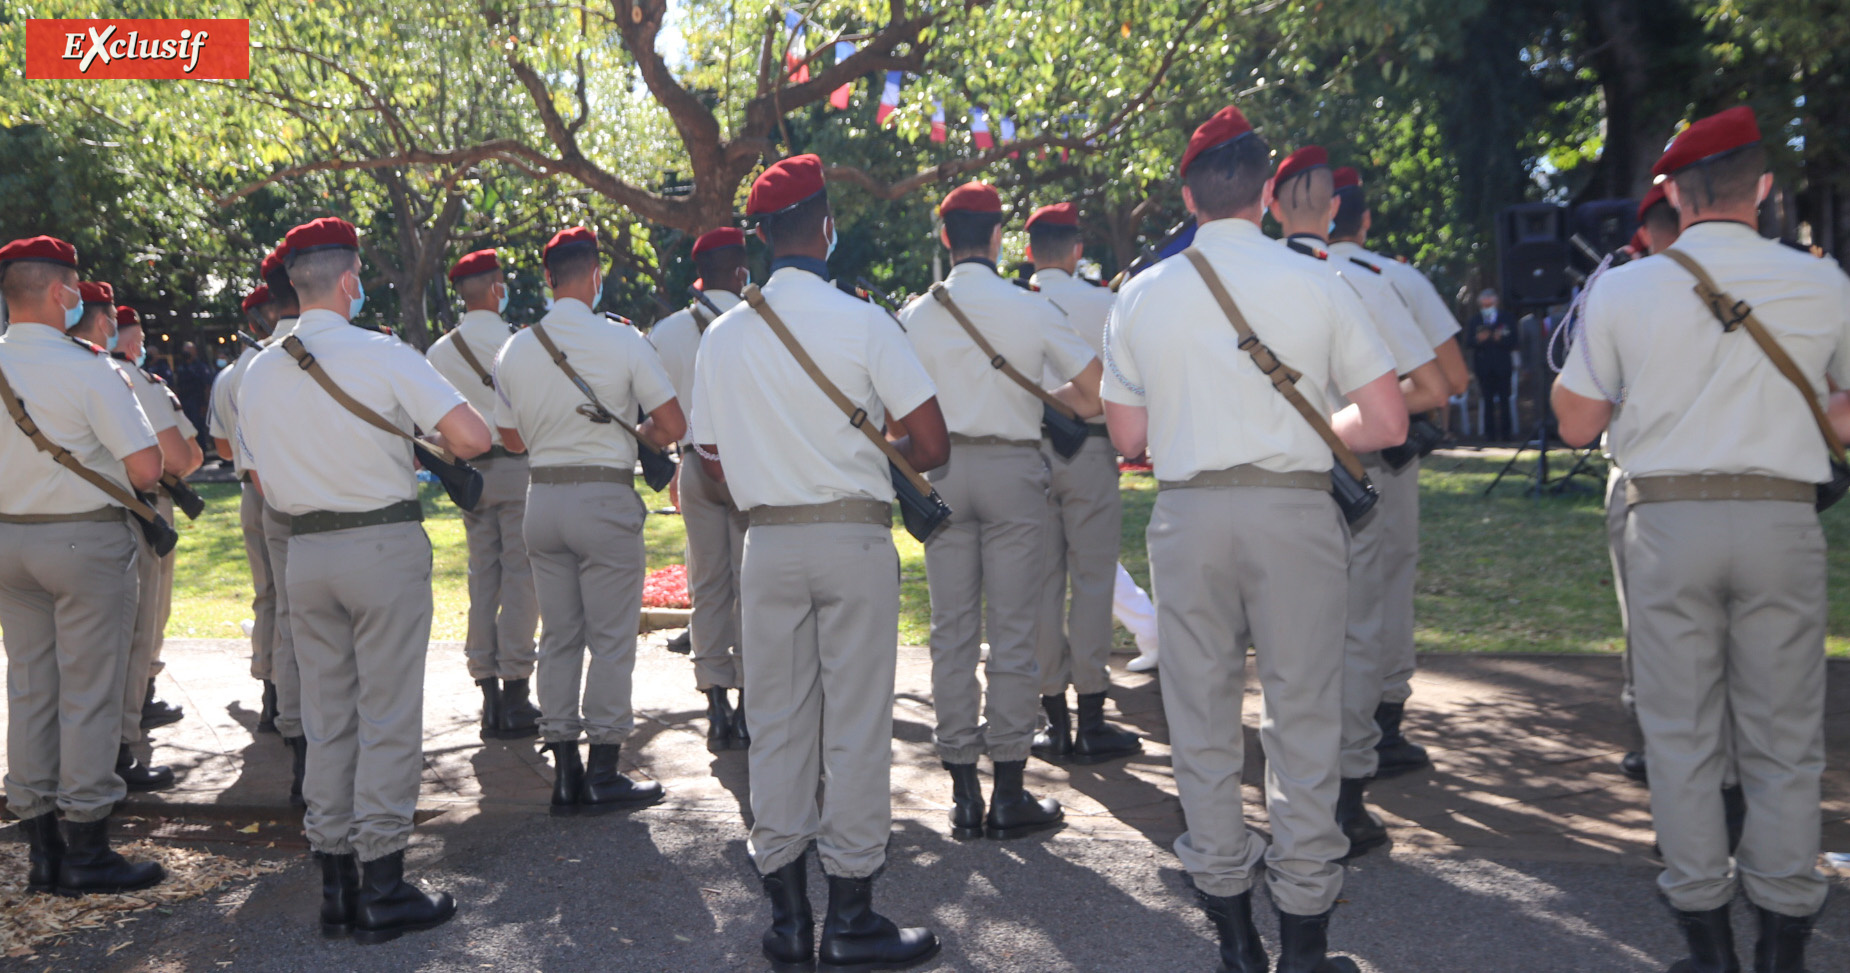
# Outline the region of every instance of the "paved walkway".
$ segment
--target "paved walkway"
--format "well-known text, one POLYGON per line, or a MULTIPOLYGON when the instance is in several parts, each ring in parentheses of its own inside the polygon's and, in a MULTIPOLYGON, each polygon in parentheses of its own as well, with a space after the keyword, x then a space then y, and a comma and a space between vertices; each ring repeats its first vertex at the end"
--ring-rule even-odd
MULTIPOLYGON (((628 816, 562 823, 545 816, 551 773, 531 742, 482 744, 475 733, 479 701, 456 644, 433 644, 428 671, 422 828, 412 856, 426 880, 456 890, 468 910, 452 928, 373 951, 320 944, 308 922, 316 894, 306 864, 231 895, 139 925, 137 948, 106 955, 108 936, 72 944, 62 959, 101 969, 317 968, 753 970, 762 908, 744 849, 745 755, 704 750, 704 699, 694 691, 690 663, 656 634, 641 644, 634 697, 640 722, 623 762, 668 787, 664 805, 628 816), (224 954, 213 945, 228 936, 245 945, 224 954)), ((1633 741, 1617 699, 1618 660, 1599 656, 1430 656, 1423 658, 1407 728, 1434 752, 1435 769, 1375 785, 1370 794, 1394 832, 1392 856, 1370 855, 1352 869, 1332 941, 1372 970, 1657 970, 1676 957, 1676 934, 1655 899, 1647 793, 1618 774, 1614 761, 1633 741)), ((1069 826, 1037 840, 961 844, 948 839, 949 786, 930 745, 929 659, 922 648, 901 648, 895 721, 895 842, 881 897, 898 919, 936 924, 949 941, 940 970, 1210 970, 1209 929, 1187 900, 1185 879, 1168 847, 1181 828, 1155 674, 1116 673, 1115 709, 1148 739, 1145 755, 1128 763, 1066 770, 1031 761, 1030 787, 1067 805, 1069 826)), ((132 797, 123 810, 128 831, 299 852, 302 836, 286 804, 288 759, 276 736, 252 737, 257 697, 241 641, 170 640, 160 692, 187 707, 187 720, 155 732, 156 758, 179 772, 176 790, 132 797)), ((1850 851, 1850 662, 1832 662, 1828 686, 1825 848, 1850 851)), ((1821 922, 1816 956, 1850 955, 1850 909, 1834 904, 1821 922)), ((1249 752, 1256 754, 1257 685, 1246 708, 1249 752)), ((1259 800, 1257 766, 1248 773, 1248 801, 1259 800)))

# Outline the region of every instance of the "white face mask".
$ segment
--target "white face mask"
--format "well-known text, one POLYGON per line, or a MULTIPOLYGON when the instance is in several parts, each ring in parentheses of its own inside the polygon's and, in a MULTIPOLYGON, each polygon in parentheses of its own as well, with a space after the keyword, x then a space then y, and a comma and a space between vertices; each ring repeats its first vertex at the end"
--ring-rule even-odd
POLYGON ((505 314, 509 304, 511 294, 505 284, 501 285, 501 294, 498 303, 498 314, 505 314))
POLYGON ((838 240, 835 223, 831 217, 828 224, 828 238, 827 249, 825 255, 825 261, 830 258, 835 251, 837 246, 838 240))

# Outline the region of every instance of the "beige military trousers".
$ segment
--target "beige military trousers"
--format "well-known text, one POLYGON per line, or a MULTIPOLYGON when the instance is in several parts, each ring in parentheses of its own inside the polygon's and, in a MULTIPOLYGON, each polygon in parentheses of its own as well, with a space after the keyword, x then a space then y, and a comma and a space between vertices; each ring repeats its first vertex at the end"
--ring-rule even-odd
POLYGON ((125 520, 22 525, 0 523, 0 632, 7 658, 8 717, 5 785, 9 812, 21 820, 58 810, 75 823, 100 820, 127 794, 123 781, 115 773, 123 690, 138 591, 136 564, 142 543, 138 527, 129 524, 125 520))
POLYGON ((240 525, 252 581, 253 598, 251 603, 253 613, 251 677, 262 680, 273 680, 273 658, 277 635, 278 614, 275 578, 271 569, 269 546, 265 533, 264 505, 260 492, 248 481, 241 484, 240 511, 240 525))
POLYGON ((890 781, 899 589, 897 556, 889 527, 861 524, 802 524, 752 527, 748 532, 742 569, 742 605, 747 712, 753 735, 749 756, 753 821, 748 846, 759 871, 767 874, 798 858, 814 839, 825 874, 866 878, 884 865, 892 815, 890 781))
POLYGON ((543 621, 536 678, 541 733, 546 742, 574 741, 584 736, 593 744, 621 744, 633 729, 632 686, 646 559, 642 530, 647 509, 630 485, 610 482, 531 485, 524 528, 543 621))
POLYGON ((499 456, 471 461, 483 475, 485 489, 474 511, 462 512, 468 551, 468 588, 470 599, 465 652, 470 679, 522 680, 530 677, 534 669, 537 650, 534 638, 539 619, 538 604, 523 528, 528 486, 528 462, 524 456, 499 456))
POLYGON ((1038 620, 1037 653, 1040 670, 1040 695, 1062 695, 1070 683, 1079 694, 1105 693, 1110 688, 1108 663, 1113 634, 1112 604, 1122 525, 1122 508, 1116 452, 1107 437, 1090 435, 1079 452, 1065 460, 1043 441, 1042 456, 1050 471, 1050 508, 1045 541, 1046 572, 1038 620))
POLYGON ((1248 891, 1262 874, 1277 908, 1298 915, 1318 915, 1332 907, 1344 881, 1339 859, 1350 847, 1334 820, 1339 788, 1340 721, 1346 594, 1347 532, 1332 497, 1312 489, 1236 488, 1165 489, 1156 502, 1147 535, 1163 660, 1160 675, 1177 785, 1188 829, 1173 846, 1199 890, 1223 897, 1248 891), (1245 762, 1242 711, 1248 633, 1256 649, 1256 666, 1263 694, 1259 733, 1266 760, 1265 788, 1271 843, 1243 822, 1241 783, 1245 762))
MULTIPOLYGON (((136 566, 138 593, 123 688, 123 704, 120 721, 120 743, 132 746, 142 741, 143 733, 140 723, 149 680, 158 672, 154 667, 171 611, 175 553, 171 552, 165 557, 157 556, 138 529, 136 534, 141 543, 136 566)), ((172 524, 174 515, 173 502, 163 491, 156 503, 156 510, 172 524)))
POLYGON ((1374 714, 1403 665, 1411 676, 1412 573, 1417 560, 1418 505, 1418 471, 1416 462, 1399 472, 1391 471, 1375 452, 1362 456, 1367 473, 1381 496, 1373 511, 1352 533, 1347 573, 1348 587, 1342 691, 1342 778, 1363 779, 1374 777, 1379 765, 1376 747, 1382 736, 1374 714), (1408 555, 1403 528, 1412 521, 1413 553, 1408 555), (1407 583, 1404 593, 1398 586, 1403 565, 1407 583), (1395 602, 1404 595, 1404 612, 1395 602), (1398 627, 1403 618, 1407 625, 1403 634, 1398 627), (1404 633, 1407 651, 1399 644, 1404 633))
POLYGON ((287 516, 264 504, 264 533, 269 555, 275 599, 275 638, 272 651, 271 679, 277 689, 278 711, 275 722, 279 735, 286 738, 302 737, 304 732, 304 698, 301 673, 294 635, 294 618, 287 581, 292 530, 287 516))
POLYGON ((1730 500, 1638 503, 1628 513, 1624 552, 1638 718, 1645 738, 1652 810, 1665 865, 1658 883, 1673 907, 1690 912, 1718 908, 1732 899, 1737 881, 1756 905, 1790 916, 1813 915, 1823 903, 1828 884, 1816 867, 1820 847, 1826 607, 1825 539, 1817 516, 1809 503, 1730 500), (1724 734, 1732 736, 1747 806, 1745 831, 1731 865, 1721 792, 1728 760, 1724 734))
POLYGON ((967 765, 986 752, 994 761, 1026 761, 1039 719, 1040 669, 1037 658, 1036 630, 1043 587, 1050 473, 1036 446, 955 444, 948 464, 927 475, 954 513, 948 525, 924 546, 931 608, 932 691, 936 722, 934 737, 942 761, 967 765), (986 669, 987 699, 976 677, 985 634, 990 647, 986 669))
POLYGON ((1419 484, 1420 460, 1416 458, 1397 472, 1384 463, 1369 467, 1369 474, 1382 496, 1375 515, 1377 522, 1369 530, 1382 530, 1383 558, 1377 578, 1381 594, 1381 701, 1404 704, 1411 696, 1411 681, 1416 669, 1414 600, 1420 547, 1420 501, 1419 484))
POLYGON ((727 486, 708 477, 697 459, 680 464, 679 500, 687 538, 687 569, 692 608, 689 630, 696 685, 701 692, 713 687, 736 688, 742 687, 740 577, 748 517, 735 507, 727 486))
POLYGON ((303 792, 308 804, 305 826, 312 850, 332 854, 357 853, 361 861, 374 861, 408 846, 423 768, 422 727, 425 669, 432 613, 431 546, 421 524, 413 522, 298 535, 289 540, 288 592, 295 652, 302 676, 303 727, 309 744, 303 792))

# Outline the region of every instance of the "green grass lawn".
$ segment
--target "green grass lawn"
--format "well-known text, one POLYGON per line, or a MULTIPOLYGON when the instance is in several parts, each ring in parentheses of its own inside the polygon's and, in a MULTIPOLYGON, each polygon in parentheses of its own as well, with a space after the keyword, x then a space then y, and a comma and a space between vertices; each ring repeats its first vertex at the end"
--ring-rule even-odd
MULTIPOLYGON (((1599 491, 1528 498, 1522 481, 1508 478, 1489 499, 1481 495, 1503 461, 1484 457, 1430 457, 1422 473, 1422 556, 1417 601, 1419 647, 1427 651, 1482 652, 1541 651, 1599 652, 1617 650, 1622 639, 1611 585, 1599 491)), ((231 485, 201 485, 209 509, 197 522, 182 522, 173 617, 167 633, 172 637, 237 638, 240 621, 250 617, 248 577, 237 520, 237 489, 231 485)), ((425 526, 435 547, 433 639, 460 641, 466 628, 466 555, 460 514, 433 486, 425 488, 425 526)), ((922 546, 896 527, 903 579, 900 637, 907 644, 924 644, 929 631, 929 605, 922 546)), ((1122 561, 1135 579, 1147 588, 1149 577, 1143 533, 1157 492, 1148 474, 1126 474, 1122 480, 1125 502, 1122 561)), ((650 570, 681 561, 685 534, 679 516, 650 515, 645 530, 650 570)), ((1831 578, 1850 577, 1850 515, 1847 507, 1824 515, 1831 578)), ((1850 600, 1838 599, 1831 606, 1828 647, 1833 655, 1850 655, 1850 600)), ((1550 457, 1558 476, 1569 457, 1563 451, 1550 457)), ((644 492, 651 508, 666 505, 666 497, 644 492)), ((1119 644, 1130 648, 1129 634, 1118 629, 1119 644)))

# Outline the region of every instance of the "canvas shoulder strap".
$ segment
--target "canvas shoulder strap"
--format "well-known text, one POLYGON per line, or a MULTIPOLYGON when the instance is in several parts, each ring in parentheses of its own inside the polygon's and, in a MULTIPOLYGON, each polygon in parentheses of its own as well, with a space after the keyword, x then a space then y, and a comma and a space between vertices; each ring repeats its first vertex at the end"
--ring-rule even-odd
POLYGON ((1281 363, 1251 329, 1243 314, 1204 255, 1192 246, 1182 252, 1201 276, 1240 338, 1239 347, 1250 355, 1263 374, 1268 377, 1277 391, 1300 413, 1326 443, 1341 465, 1357 480, 1365 480, 1365 472, 1358 457, 1337 435, 1329 423, 1295 386, 1302 374, 1281 363))
POLYGON ((347 393, 335 383, 296 335, 290 335, 281 342, 284 349, 311 378, 340 405, 359 419, 389 434, 405 439, 417 447, 428 449, 446 463, 457 463, 455 457, 447 451, 420 439, 401 429, 347 393))
POLYGON ((771 307, 755 284, 748 284, 743 292, 744 300, 759 314, 812 380, 847 417, 851 425, 860 430, 922 494, 930 495, 934 491, 931 486, 868 419, 867 412, 853 403, 821 370, 771 307))
POLYGON ((535 322, 530 329, 551 359, 588 401, 578 408, 579 413, 596 423, 617 425, 635 439, 641 447, 659 452, 661 451, 645 440, 639 431, 627 422, 621 420, 604 406, 591 388, 569 362, 567 356, 554 342, 542 324, 535 322))
POLYGON ((158 514, 131 492, 99 473, 86 467, 68 450, 52 441, 29 415, 5 375, 4 370, 0 368, 0 398, 13 422, 38 450, 51 456, 53 460, 81 478, 142 519, 151 521, 159 518, 158 514))
POLYGON ((452 337, 452 343, 466 364, 477 374, 484 386, 493 387, 493 378, 489 371, 485 369, 463 338, 459 329, 452 337))
POLYGON ((688 309, 696 325, 698 332, 703 335, 716 318, 701 305, 695 304, 688 309))
POLYGON ((954 301, 942 281, 931 285, 930 293, 952 316, 985 355, 989 356, 989 364, 1039 399, 1049 407, 1069 419, 1078 419, 1077 413, 1017 370, 991 345, 954 301))

